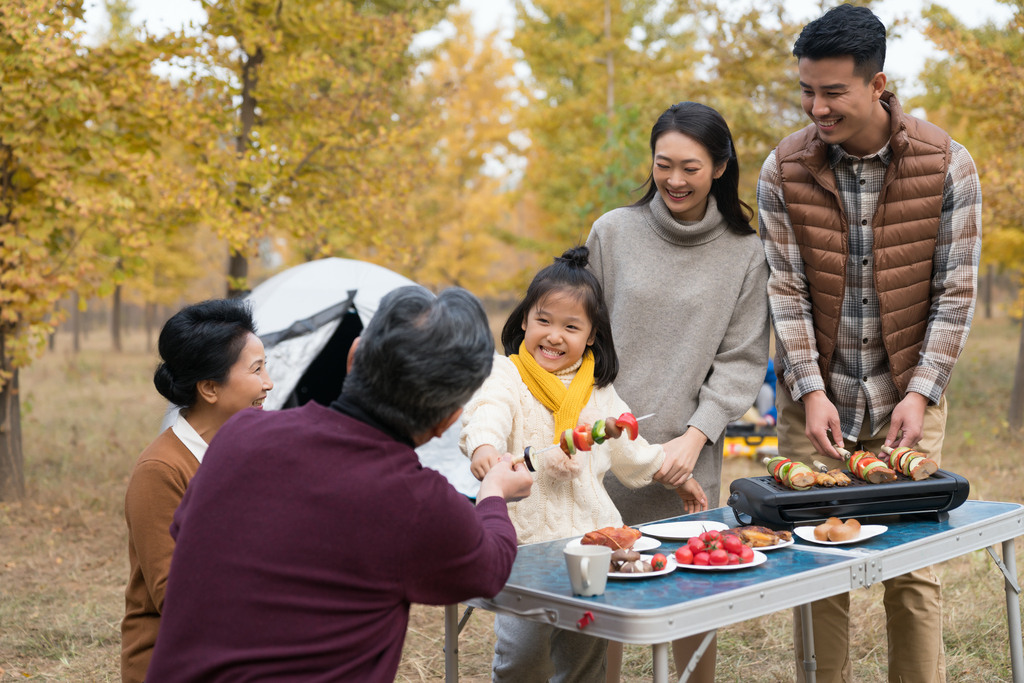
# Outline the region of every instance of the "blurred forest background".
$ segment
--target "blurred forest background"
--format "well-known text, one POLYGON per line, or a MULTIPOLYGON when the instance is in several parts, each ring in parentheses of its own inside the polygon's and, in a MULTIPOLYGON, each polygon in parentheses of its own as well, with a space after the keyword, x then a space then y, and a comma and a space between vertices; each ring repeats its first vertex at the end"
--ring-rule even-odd
MULTIPOLYGON (((115 680, 119 614, 126 570, 121 502, 130 464, 152 436, 163 404, 152 389, 153 349, 161 324, 184 303, 244 292, 275 273, 304 261, 333 256, 366 260, 390 268, 432 289, 460 285, 492 303, 492 311, 519 295, 537 267, 586 235, 598 215, 631 201, 650 168, 649 131, 657 115, 674 102, 696 99, 720 110, 731 126, 740 156, 742 197, 752 206, 759 165, 779 139, 805 125, 791 47, 802 25, 775 0, 515 0, 514 35, 480 34, 454 0, 201 0, 207 16, 201 25, 156 36, 133 24, 131 0, 102 0, 110 23, 99 39, 85 37, 83 0, 1 0, 0 5, 0 670, 58 680, 115 680), (445 21, 441 42, 417 48, 415 38, 445 21)), ((986 198, 978 325, 950 388, 949 451, 956 449, 975 496, 1022 501, 1020 449, 1024 399, 1020 328, 1024 295, 1024 0, 1001 0, 1013 11, 1006 20, 969 28, 940 5, 929 5, 915 23, 942 56, 928 62, 905 108, 942 126, 972 151, 986 198)), ((971 558, 946 565, 953 680, 1001 680, 1006 666, 997 589, 991 606, 975 594, 987 561, 971 558)), ((770 680, 789 670, 785 616, 727 631, 723 671, 754 680, 770 680)), ((416 608, 401 676, 408 681, 437 677, 439 615, 416 608)), ((856 661, 868 681, 882 676, 876 648, 869 644, 856 661)), ((482 624, 479 639, 479 676, 486 677, 489 630, 482 624)), ((627 677, 643 675, 649 659, 634 651, 627 677)), ((729 476, 754 476, 762 469, 746 463, 726 468, 729 476)), ((863 620, 877 619, 877 604, 859 603, 863 620)))
MULTIPOLYGON (((100 40, 84 40, 82 0, 4 0, 0 15, 0 423, 0 496, 21 483, 11 479, 11 459, 21 457, 16 374, 42 352, 59 325, 79 340, 102 320, 116 352, 126 327, 145 329, 151 346, 155 329, 183 302, 243 292, 271 274, 296 263, 329 256, 363 259, 386 266, 434 290, 457 284, 483 297, 515 297, 538 264, 585 238, 593 221, 605 211, 629 203, 649 168, 648 127, 669 104, 690 98, 720 109, 732 127, 740 155, 743 197, 753 206, 757 169, 778 140, 804 124, 790 48, 803 22, 790 19, 781 0, 533 0, 516 0, 512 40, 475 33, 469 14, 448 0, 201 0, 206 22, 155 36, 131 23, 132 0, 102 0, 110 21, 100 40), (443 21, 448 28, 439 44, 413 50, 415 37, 443 21)), ((906 103, 966 144, 977 160, 985 191, 984 277, 1008 291, 1014 316, 1022 306, 1024 133, 1018 124, 1024 109, 1024 5, 1014 0, 1009 21, 969 29, 939 5, 928 6, 918 27, 946 57, 930 61, 921 77, 925 92, 906 103)))

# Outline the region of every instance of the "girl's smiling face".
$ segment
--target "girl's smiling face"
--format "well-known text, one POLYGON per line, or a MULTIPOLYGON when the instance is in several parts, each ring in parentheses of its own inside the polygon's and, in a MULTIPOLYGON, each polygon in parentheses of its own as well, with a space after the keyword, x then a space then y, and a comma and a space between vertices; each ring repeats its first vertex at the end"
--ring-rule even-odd
POLYGON ((549 372, 555 373, 570 367, 581 359, 587 348, 594 340, 595 332, 585 310, 582 297, 570 291, 555 291, 543 298, 528 313, 522 325, 525 332, 524 342, 527 350, 542 368, 549 372))

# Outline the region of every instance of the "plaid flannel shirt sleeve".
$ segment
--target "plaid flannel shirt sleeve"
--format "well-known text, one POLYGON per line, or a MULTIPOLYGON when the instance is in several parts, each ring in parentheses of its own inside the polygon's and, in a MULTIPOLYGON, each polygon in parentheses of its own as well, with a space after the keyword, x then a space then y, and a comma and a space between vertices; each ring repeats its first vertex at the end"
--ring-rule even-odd
POLYGON ((811 301, 802 259, 783 196, 774 150, 764 162, 757 186, 758 218, 760 233, 770 271, 768 290, 770 309, 783 363, 783 378, 795 401, 813 391, 826 389, 818 365, 818 352, 814 336, 811 301))
POLYGON ((923 395, 933 404, 938 402, 946 388, 956 361, 963 349, 969 333, 976 304, 977 282, 981 246, 982 196, 980 182, 973 160, 966 148, 953 141, 950 162, 946 177, 933 265, 929 321, 918 364, 907 389, 923 395))

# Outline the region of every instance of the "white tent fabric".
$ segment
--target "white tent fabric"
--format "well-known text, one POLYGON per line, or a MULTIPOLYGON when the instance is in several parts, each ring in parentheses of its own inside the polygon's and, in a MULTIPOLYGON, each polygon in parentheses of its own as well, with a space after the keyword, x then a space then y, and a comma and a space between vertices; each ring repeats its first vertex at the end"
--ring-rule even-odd
MULTIPOLYGON (((282 272, 254 288, 247 298, 253 305, 257 330, 261 337, 282 332, 334 306, 344 304, 354 291, 353 305, 364 327, 369 323, 384 296, 395 288, 417 284, 389 270, 371 263, 339 258, 328 258, 299 265, 282 272)), ((309 365, 325 347, 340 323, 339 317, 306 333, 283 340, 267 349, 267 368, 275 385, 264 403, 264 409, 277 410, 284 406, 309 365)), ((459 492, 475 498, 480 485, 470 471, 468 459, 463 455, 457 444, 462 421, 458 421, 441 438, 433 440, 417 449, 421 464, 442 473, 459 492)), ((172 411, 164 418, 164 429, 174 423, 177 411, 172 411)))

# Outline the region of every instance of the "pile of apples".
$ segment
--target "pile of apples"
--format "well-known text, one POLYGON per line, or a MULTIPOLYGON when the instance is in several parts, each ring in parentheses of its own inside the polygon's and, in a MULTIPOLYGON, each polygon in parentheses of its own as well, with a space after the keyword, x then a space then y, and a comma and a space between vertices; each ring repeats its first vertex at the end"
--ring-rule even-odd
POLYGON ((675 551, 676 562, 681 565, 720 566, 750 563, 754 557, 754 551, 743 543, 738 536, 731 534, 722 534, 718 531, 712 530, 690 538, 687 544, 675 551))

